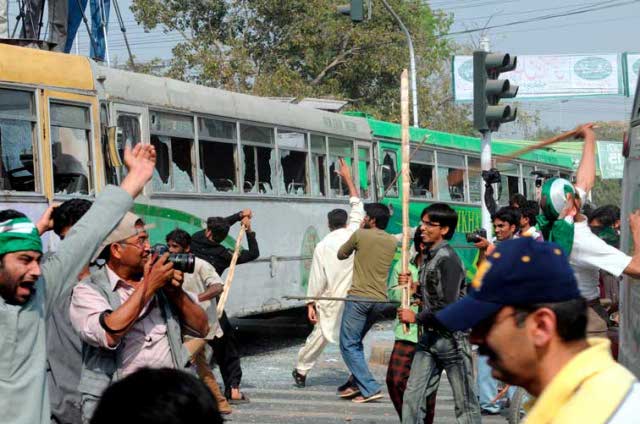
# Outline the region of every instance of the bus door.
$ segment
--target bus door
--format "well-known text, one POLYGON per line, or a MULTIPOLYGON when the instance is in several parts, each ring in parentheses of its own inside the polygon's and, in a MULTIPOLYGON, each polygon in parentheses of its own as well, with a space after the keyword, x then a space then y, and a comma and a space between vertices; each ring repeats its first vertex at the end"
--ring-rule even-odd
POLYGON ((115 126, 115 136, 113 142, 114 146, 104 146, 109 150, 109 155, 106 162, 107 168, 107 178, 109 183, 116 184, 120 182, 126 173, 126 169, 123 165, 124 150, 126 146, 132 147, 140 142, 149 143, 149 135, 148 112, 146 107, 135 106, 115 103, 111 105, 110 114, 110 118, 111 126, 115 126))
POLYGON ((42 91, 41 114, 43 118, 43 161, 45 194, 50 199, 56 196, 72 195, 94 195, 104 184, 99 137, 98 101, 95 96, 72 93, 46 89, 42 91))
POLYGON ((371 144, 363 142, 356 142, 357 155, 358 159, 357 168, 357 182, 361 198, 364 200, 373 200, 375 195, 375 186, 373 177, 372 154, 371 144))
MULTIPOLYGON (((626 158, 624 169, 621 219, 621 249, 628 254, 640 248, 640 246, 632 246, 632 237, 629 230, 627 216, 640 208, 640 86, 636 93, 630 126, 625 141, 624 154, 626 158)), ((620 288, 620 308, 622 316, 620 326, 620 340, 619 361, 638 377, 640 377, 640 282, 629 277, 625 276, 620 288)))

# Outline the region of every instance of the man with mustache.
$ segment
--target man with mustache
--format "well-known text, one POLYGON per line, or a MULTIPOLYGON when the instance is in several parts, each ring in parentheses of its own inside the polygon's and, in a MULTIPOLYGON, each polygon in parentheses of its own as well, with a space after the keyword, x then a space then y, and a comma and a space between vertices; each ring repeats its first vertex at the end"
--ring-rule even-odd
MULTIPOLYGON (((525 388, 536 399, 526 418, 527 424, 578 423, 635 423, 640 413, 640 387, 634 375, 613 360, 608 339, 586 338, 587 314, 587 301, 580 295, 574 273, 559 245, 536 241, 528 237, 505 242, 494 251, 480 267, 472 283, 472 289, 465 298, 436 313, 435 319, 448 331, 459 331, 471 328, 471 342, 478 345, 481 354, 488 356, 493 376, 507 383, 525 388)), ((633 214, 633 225, 640 225, 640 214, 633 214)))
POLYGON ((101 394, 111 383, 128 375, 143 367, 185 369, 190 363, 191 355, 182 342, 183 333, 198 337, 204 337, 209 329, 207 316, 195 297, 190 297, 182 288, 183 277, 181 272, 174 270, 167 253, 159 257, 150 255, 148 237, 144 222, 129 211, 103 243, 98 258, 106 261, 105 265, 78 284, 73 291, 69 312, 70 321, 83 342, 83 357, 81 377, 78 387, 81 397, 81 409, 83 422, 89 422, 101 394))

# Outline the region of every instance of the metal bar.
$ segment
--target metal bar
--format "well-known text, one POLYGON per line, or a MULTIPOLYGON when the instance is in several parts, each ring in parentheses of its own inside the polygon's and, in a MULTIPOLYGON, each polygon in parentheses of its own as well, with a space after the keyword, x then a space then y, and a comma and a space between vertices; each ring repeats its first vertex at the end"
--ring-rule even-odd
POLYGON ((85 25, 89 38, 94 49, 94 52, 97 52, 98 49, 97 44, 94 38, 93 38, 85 12, 80 0, 76 0, 77 5, 80 11, 81 11, 82 19, 85 25))
POLYGON ((371 299, 352 299, 339 297, 307 296, 283 296, 282 299, 289 300, 318 300, 339 301, 361 303, 368 303, 391 304, 401 304, 397 301, 386 301, 371 299))
POLYGON ((107 66, 110 67, 110 59, 108 39, 106 23, 106 14, 105 9, 104 0, 100 0, 99 5, 101 17, 101 26, 103 34, 105 46, 105 54, 107 66))
POLYGON ((121 32, 122 32, 125 43, 128 53, 132 68, 135 72, 136 67, 126 32, 126 28, 124 24, 118 2, 118 0, 113 0, 114 9, 119 23, 121 32))

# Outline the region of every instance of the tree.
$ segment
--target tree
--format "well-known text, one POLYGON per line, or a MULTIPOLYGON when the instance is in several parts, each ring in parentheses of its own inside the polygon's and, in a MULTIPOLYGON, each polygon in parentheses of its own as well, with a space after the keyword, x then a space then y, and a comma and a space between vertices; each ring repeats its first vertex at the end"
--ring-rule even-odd
MULTIPOLYGON (((134 0, 131 8, 138 22, 149 30, 159 26, 182 34, 184 40, 175 46, 167 76, 206 85, 262 96, 305 97, 321 97, 348 100, 352 109, 363 111, 383 120, 398 121, 400 113, 399 78, 402 69, 408 67, 408 50, 405 37, 391 16, 375 0, 372 19, 356 25, 337 12, 336 6, 342 1, 316 0, 134 0)), ((432 128, 469 134, 473 131, 468 121, 468 109, 452 103, 448 71, 448 60, 452 52, 452 45, 444 36, 452 23, 452 16, 434 11, 422 0, 389 0, 411 32, 416 50, 421 123, 432 128)))

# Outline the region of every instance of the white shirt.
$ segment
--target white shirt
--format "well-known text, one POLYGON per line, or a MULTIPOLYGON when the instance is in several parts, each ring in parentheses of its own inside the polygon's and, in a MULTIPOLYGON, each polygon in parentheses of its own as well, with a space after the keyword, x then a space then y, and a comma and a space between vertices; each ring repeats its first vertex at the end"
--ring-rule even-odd
MULTIPOLYGON (((221 278, 218 274, 213 266, 208 262, 202 259, 195 257, 194 273, 183 273, 183 289, 197 299, 199 294, 203 293, 207 289, 214 284, 224 284, 221 278)), ((222 337, 223 333, 219 325, 216 311, 217 305, 216 298, 208 301, 199 302, 199 304, 207 313, 210 330, 205 339, 211 340, 215 337, 222 337)))
POLYGON ((574 223, 574 239, 571 253, 569 257, 569 262, 573 269, 581 293, 587 300, 591 300, 599 298, 599 270, 602 269, 617 277, 621 276, 626 268, 632 260, 632 258, 616 248, 609 245, 604 241, 592 233, 586 221, 574 223))
MULTIPOLYGON (((353 255, 345 260, 339 260, 336 255, 339 249, 359 227, 364 217, 364 208, 361 199, 353 196, 350 200, 351 209, 347 227, 332 231, 321 240, 315 247, 310 274, 307 295, 315 297, 320 296, 345 297, 351 285, 353 272, 353 255)), ((319 322, 324 338, 333 343, 337 343, 341 318, 345 303, 341 301, 316 301, 319 322)))

